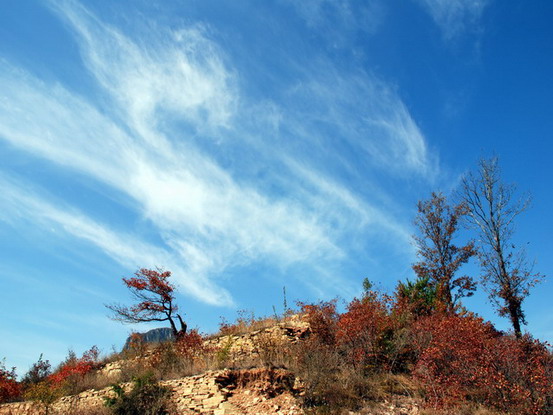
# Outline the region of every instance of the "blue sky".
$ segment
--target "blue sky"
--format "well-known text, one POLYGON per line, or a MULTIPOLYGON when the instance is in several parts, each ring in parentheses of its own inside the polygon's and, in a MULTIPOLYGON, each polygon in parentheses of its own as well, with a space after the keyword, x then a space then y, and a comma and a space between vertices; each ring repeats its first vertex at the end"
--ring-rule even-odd
MULTIPOLYGON (((120 347, 131 328, 109 320, 103 304, 130 300, 120 280, 140 267, 163 267, 172 271, 179 287, 178 300, 190 326, 212 333, 223 315, 232 320, 240 308, 263 316, 282 309, 282 286, 286 286, 288 302, 357 296, 365 276, 391 291, 399 279, 411 278, 415 252, 411 242, 417 200, 428 198, 433 189, 450 193, 479 157, 497 154, 501 159, 504 179, 533 194, 534 206, 519 219, 515 242, 528 243, 528 257, 536 259, 536 271, 552 276, 552 144, 553 4, 547 1, 449 0, 167 1, 4 0, 0 6, 0 227, 0 356, 23 372, 41 353, 53 362, 60 361, 70 347, 79 353, 96 343, 105 353, 120 347)), ((547 279, 525 303, 530 333, 553 342, 553 284, 547 279)), ((508 321, 497 317, 482 291, 464 304, 506 330, 508 321)), ((472 263, 464 271, 477 277, 479 268, 472 263)))

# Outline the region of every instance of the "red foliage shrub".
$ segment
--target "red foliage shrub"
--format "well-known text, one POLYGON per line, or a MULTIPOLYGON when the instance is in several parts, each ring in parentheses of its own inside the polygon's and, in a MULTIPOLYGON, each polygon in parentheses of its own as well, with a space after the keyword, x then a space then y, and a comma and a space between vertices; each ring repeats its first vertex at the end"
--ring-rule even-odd
POLYGON ((494 338, 499 335, 490 324, 486 324, 479 318, 472 316, 461 317, 456 315, 436 314, 427 318, 421 319, 417 322, 417 346, 421 353, 415 369, 415 374, 426 386, 428 394, 427 398, 432 405, 437 406, 455 404, 468 395, 470 387, 475 386, 475 382, 479 374, 487 370, 491 359, 489 355, 494 344, 494 338))
POLYGON ((418 321, 417 325, 420 356, 414 373, 425 385, 428 403, 434 406, 452 406, 464 400, 470 400, 500 409, 511 413, 524 414, 549 414, 553 408, 553 362, 551 353, 545 345, 529 338, 518 339, 498 333, 492 325, 473 315, 462 316, 438 314, 418 321))
POLYGON ((298 305, 302 311, 306 316, 309 323, 312 339, 326 345, 334 345, 336 341, 336 333, 338 320, 339 316, 336 310, 336 299, 328 302, 321 302, 317 304, 307 304, 299 302, 298 305))
POLYGON ((98 366, 99 349, 94 345, 88 351, 84 352, 81 358, 77 358, 73 353, 70 353, 69 357, 60 365, 54 373, 48 376, 48 380, 54 387, 58 386, 71 377, 83 377, 98 366))
POLYGON ((492 353, 493 362, 489 365, 493 368, 485 374, 490 378, 480 382, 484 399, 487 404, 495 406, 501 410, 525 414, 553 414, 553 354, 548 344, 542 343, 527 336, 518 339, 513 336, 503 336, 497 338, 492 353))
POLYGON ((390 337, 392 326, 388 306, 390 300, 386 297, 379 297, 374 293, 360 300, 355 299, 348 305, 347 311, 339 316, 336 337, 338 344, 343 347, 348 363, 356 366, 360 364, 366 369, 374 369, 380 366, 386 359, 385 343, 390 337))
POLYGON ((15 367, 10 370, 6 369, 4 363, 0 361, 0 403, 4 403, 9 402, 16 400, 21 396, 22 388, 19 382, 17 382, 16 378, 15 367))

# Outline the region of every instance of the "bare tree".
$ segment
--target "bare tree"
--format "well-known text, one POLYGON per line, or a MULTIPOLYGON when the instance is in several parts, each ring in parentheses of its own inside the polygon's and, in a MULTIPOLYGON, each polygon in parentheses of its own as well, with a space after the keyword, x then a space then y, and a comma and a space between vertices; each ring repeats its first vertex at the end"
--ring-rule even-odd
POLYGON ((458 229, 460 219, 469 212, 464 202, 452 207, 447 204, 445 196, 440 193, 432 193, 431 199, 418 202, 418 214, 414 222, 419 230, 420 236, 413 236, 418 249, 417 254, 421 260, 412 266, 419 278, 428 278, 431 284, 435 286, 438 303, 446 312, 452 312, 455 308, 457 301, 462 297, 472 295, 475 288, 475 284, 471 277, 465 276, 455 277, 456 272, 475 254, 473 241, 459 247, 453 244, 453 239, 458 229))
POLYGON ((527 261, 524 249, 517 248, 512 241, 514 230, 514 222, 517 216, 526 210, 530 204, 530 197, 515 199, 514 195, 516 188, 512 185, 503 184, 497 157, 489 159, 480 159, 477 172, 467 174, 462 181, 462 198, 470 210, 468 217, 470 224, 479 232, 479 257, 483 273, 482 280, 484 286, 488 292, 490 300, 496 305, 500 315, 509 317, 516 336, 521 338, 521 325, 526 324, 525 315, 522 308, 522 302, 529 294, 529 290, 543 277, 538 273, 534 273, 532 264, 527 261))
POLYGON ((128 278, 123 278, 123 282, 127 286, 138 303, 130 307, 117 304, 107 305, 105 306, 113 312, 112 319, 126 323, 131 323, 150 322, 154 321, 161 322, 168 321, 170 325, 175 338, 186 334, 187 326, 184 322, 179 314, 175 314, 178 308, 174 301, 174 286, 169 280, 171 271, 153 270, 142 268, 136 272, 134 277, 128 278), (181 329, 177 330, 174 320, 175 316, 180 320, 181 329))

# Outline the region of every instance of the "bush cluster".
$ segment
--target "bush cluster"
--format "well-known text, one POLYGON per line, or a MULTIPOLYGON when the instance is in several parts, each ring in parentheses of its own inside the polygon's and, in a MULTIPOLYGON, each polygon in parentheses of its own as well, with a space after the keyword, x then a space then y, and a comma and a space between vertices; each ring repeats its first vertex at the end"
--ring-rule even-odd
POLYGON ((553 356, 547 344, 534 340, 528 335, 518 339, 512 335, 505 335, 496 331, 492 325, 473 315, 432 316, 420 321, 416 328, 419 332, 428 334, 419 346, 421 351, 414 373, 425 386, 427 400, 435 406, 453 405, 464 400, 470 400, 494 407, 502 411, 523 414, 545 414, 553 412, 553 356))
POLYGON ((393 298, 370 291, 362 299, 355 299, 348 304, 344 313, 337 313, 335 301, 301 305, 311 324, 312 334, 296 353, 295 368, 306 383, 306 404, 320 413, 334 413, 344 408, 354 409, 368 400, 381 400, 386 393, 390 378, 404 385, 396 385, 394 392, 420 396, 430 408, 445 409, 468 405, 474 407, 483 406, 507 413, 548 415, 553 412, 553 355, 550 346, 527 335, 521 338, 497 331, 492 324, 469 312, 444 312, 440 307, 430 307, 424 296, 416 295, 414 304, 409 304, 401 288, 393 298), (419 384, 415 389, 408 379, 415 379, 419 384))

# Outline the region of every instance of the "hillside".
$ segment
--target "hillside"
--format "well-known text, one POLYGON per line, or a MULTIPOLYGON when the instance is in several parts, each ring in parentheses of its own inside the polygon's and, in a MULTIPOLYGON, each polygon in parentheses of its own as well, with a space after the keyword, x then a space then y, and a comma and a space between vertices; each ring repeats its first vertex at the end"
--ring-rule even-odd
MULTIPOLYGON (((310 329, 308 323, 298 316, 291 316, 280 322, 265 321, 263 325, 274 324, 248 332, 223 335, 202 340, 202 352, 209 351, 214 359, 208 366, 227 365, 231 368, 204 371, 200 374, 160 381, 159 385, 169 390, 171 413, 180 414, 271 414, 294 415, 304 413, 302 401, 305 395, 305 387, 300 378, 287 369, 275 368, 273 363, 284 358, 280 355, 289 345, 296 345, 309 337, 310 329)), ((105 399, 114 396, 113 386, 89 389, 73 395, 64 396, 50 402, 40 400, 11 403, 0 406, 0 415, 85 414, 108 414, 104 405, 105 399)), ((146 369, 159 366, 170 343, 165 343, 152 348, 143 343, 144 348, 131 350, 125 358, 100 365, 92 372, 87 375, 89 382, 93 378, 97 385, 119 381, 146 369)), ((391 395, 370 413, 387 414, 419 414, 417 402, 403 395, 391 395)), ((127 392, 132 389, 132 382, 125 382, 120 385, 127 392)), ((202 370, 196 366, 189 370, 202 370)), ((165 366, 165 374, 169 372, 165 366)))
POLYGON ((273 414, 292 415, 301 414, 430 415, 463 414, 495 415, 512 413, 521 414, 551 414, 553 391, 552 355, 547 346, 526 336, 521 339, 495 331, 493 326, 470 314, 450 315, 437 312, 415 320, 384 306, 387 298, 374 294, 352 302, 345 313, 338 313, 333 302, 303 305, 300 314, 289 314, 282 318, 239 320, 233 325, 223 325, 217 335, 202 338, 194 329, 177 340, 153 344, 144 343, 139 336, 134 337, 125 351, 102 360, 94 347, 79 358, 73 355, 51 373, 31 383, 21 382, 26 400, 0 405, 0 415, 26 415, 191 414, 273 414))

